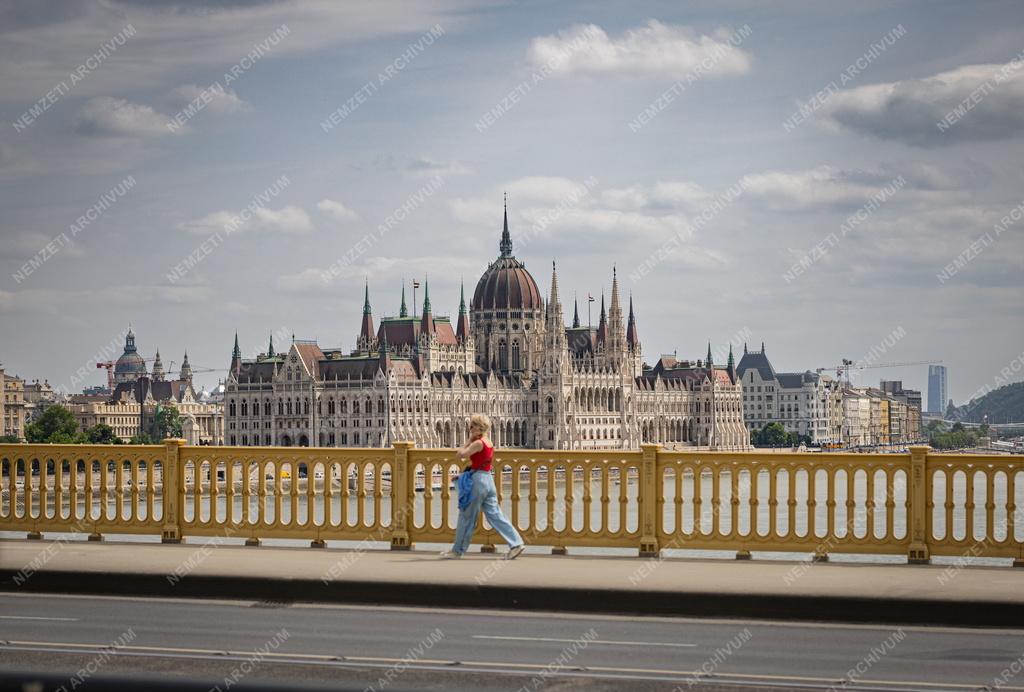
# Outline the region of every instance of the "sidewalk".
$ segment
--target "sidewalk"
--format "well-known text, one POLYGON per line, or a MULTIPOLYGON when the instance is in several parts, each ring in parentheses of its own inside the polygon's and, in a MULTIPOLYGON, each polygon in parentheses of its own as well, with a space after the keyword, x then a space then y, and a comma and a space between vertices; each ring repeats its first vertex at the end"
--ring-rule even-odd
POLYGON ((498 555, 474 553, 450 562, 428 551, 368 551, 296 548, 7 540, 0 540, 0 591, 242 599, 262 601, 356 603, 737 618, 979 626, 1024 627, 1024 569, 1010 568, 811 563, 690 559, 654 559, 526 554, 511 563, 498 555))

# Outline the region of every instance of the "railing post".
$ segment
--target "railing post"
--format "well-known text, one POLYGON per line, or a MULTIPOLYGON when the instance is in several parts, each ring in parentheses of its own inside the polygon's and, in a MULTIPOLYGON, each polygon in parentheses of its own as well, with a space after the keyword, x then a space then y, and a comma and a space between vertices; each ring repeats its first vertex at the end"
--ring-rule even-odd
MULTIPOLYGON (((409 450, 413 448, 415 443, 406 441, 396 441, 393 446, 394 452, 394 461, 392 475, 391 500, 392 510, 392 527, 390 543, 392 550, 410 550, 413 546, 408 532, 410 518, 413 512, 413 504, 410 490, 411 474, 409 466, 409 450)), ((425 482, 430 483, 429 476, 425 482)))
POLYGON ((657 512, 659 487, 657 469, 657 455, 663 449, 661 444, 641 444, 642 458, 639 473, 638 503, 639 502, 638 514, 640 521, 640 531, 641 535, 639 553, 640 557, 656 557, 660 555, 660 548, 657 536, 658 523, 657 512))
POLYGON ((930 554, 928 544, 927 502, 931 488, 930 478, 927 474, 926 463, 930 446, 910 446, 910 487, 908 491, 910 526, 910 534, 911 540, 908 553, 908 564, 928 564, 930 560, 930 554))
POLYGON ((184 508, 179 506, 180 492, 180 449, 187 442, 183 439, 168 438, 164 440, 166 453, 163 468, 162 491, 164 522, 161 543, 176 544, 181 543, 183 538, 180 525, 181 513, 184 508))

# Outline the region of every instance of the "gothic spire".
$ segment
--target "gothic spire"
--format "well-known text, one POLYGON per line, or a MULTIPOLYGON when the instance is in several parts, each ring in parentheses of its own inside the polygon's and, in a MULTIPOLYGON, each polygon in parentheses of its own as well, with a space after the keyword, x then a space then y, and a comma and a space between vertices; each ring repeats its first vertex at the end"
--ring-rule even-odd
POLYGON ((429 294, 429 283, 425 278, 424 283, 424 291, 423 312, 421 320, 421 332, 429 336, 435 331, 429 294))
POLYGON ((233 350, 232 355, 233 358, 241 358, 241 352, 240 350, 237 331, 236 331, 233 350))
POLYGON ((574 296, 574 309, 573 328, 580 328, 580 322, 578 306, 578 298, 574 296))
POLYGON ((735 363, 732 346, 730 342, 730 348, 728 357, 727 366, 730 370, 734 369, 735 363))
POLYGON ((364 301, 363 314, 361 322, 359 340, 359 348, 367 350, 371 348, 371 344, 376 335, 373 322, 368 290, 368 281, 367 279, 364 290, 364 301))
POLYGON ((628 345, 631 349, 636 348, 639 344, 638 332, 635 319, 632 296, 630 293, 629 306, 629 310, 627 330, 626 336, 628 345))
POLYGON ((512 256, 512 242, 509 230, 507 214, 507 193, 505 193, 504 210, 504 225, 500 245, 501 258, 507 258, 512 256))
POLYGON ((464 282, 460 282, 460 303, 456 337, 460 342, 464 342, 470 338, 470 329, 464 294, 464 282))
POLYGON ((236 330, 230 368, 230 371, 236 375, 239 373, 241 365, 241 351, 239 346, 238 335, 236 330))
POLYGON ((598 342, 601 343, 605 342, 607 337, 607 316, 605 304, 604 294, 602 290, 601 308, 597 338, 598 342))
POLYGON ((406 304, 406 298, 405 291, 404 278, 402 284, 401 301, 400 312, 399 317, 403 318, 408 317, 408 312, 406 304))
POLYGON ((710 340, 708 343, 708 347, 706 361, 706 365, 708 368, 712 368, 712 354, 710 340))
POLYGON ((271 333, 269 337, 268 354, 267 354, 269 358, 273 358, 275 355, 273 343, 273 333, 271 333))

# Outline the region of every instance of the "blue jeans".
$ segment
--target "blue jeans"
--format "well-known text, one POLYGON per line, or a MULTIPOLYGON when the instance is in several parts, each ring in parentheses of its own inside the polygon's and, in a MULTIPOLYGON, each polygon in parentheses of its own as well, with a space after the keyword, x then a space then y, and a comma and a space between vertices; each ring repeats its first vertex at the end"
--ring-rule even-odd
POLYGON ((512 548, 523 544, 523 540, 515 528, 504 516, 498 503, 493 475, 489 472, 478 471, 473 474, 473 481, 470 504, 459 513, 456 536, 452 551, 461 555, 467 551, 478 520, 481 509, 489 523, 512 548))

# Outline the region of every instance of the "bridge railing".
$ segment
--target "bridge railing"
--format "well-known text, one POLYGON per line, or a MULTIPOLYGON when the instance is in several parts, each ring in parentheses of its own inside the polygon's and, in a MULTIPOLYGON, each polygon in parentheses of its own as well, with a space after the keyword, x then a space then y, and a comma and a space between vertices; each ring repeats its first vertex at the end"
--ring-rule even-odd
MULTIPOLYGON (((639 555, 656 555, 667 549, 728 550, 745 559, 756 551, 813 553, 820 560, 835 552, 904 555, 912 562, 925 562, 933 555, 1009 557, 1024 566, 1024 457, 937 454, 922 446, 900 454, 845 454, 667 451, 656 444, 639 449, 573 451, 498 449, 493 469, 502 507, 530 545, 548 545, 558 554, 574 547, 636 548, 639 555)), ((84 533, 96 541, 106 534, 152 534, 174 543, 187 536, 242 538, 251 546, 266 538, 302 539, 322 548, 328 540, 389 542, 394 549, 408 549, 418 542, 452 541, 457 520, 454 481, 463 464, 446 449, 419 449, 404 441, 386 449, 185 447, 182 440, 147 446, 0 445, 0 531, 24 532, 32 539, 47 533, 84 533)), ((484 521, 474 539, 494 551, 498 536, 484 521)))

